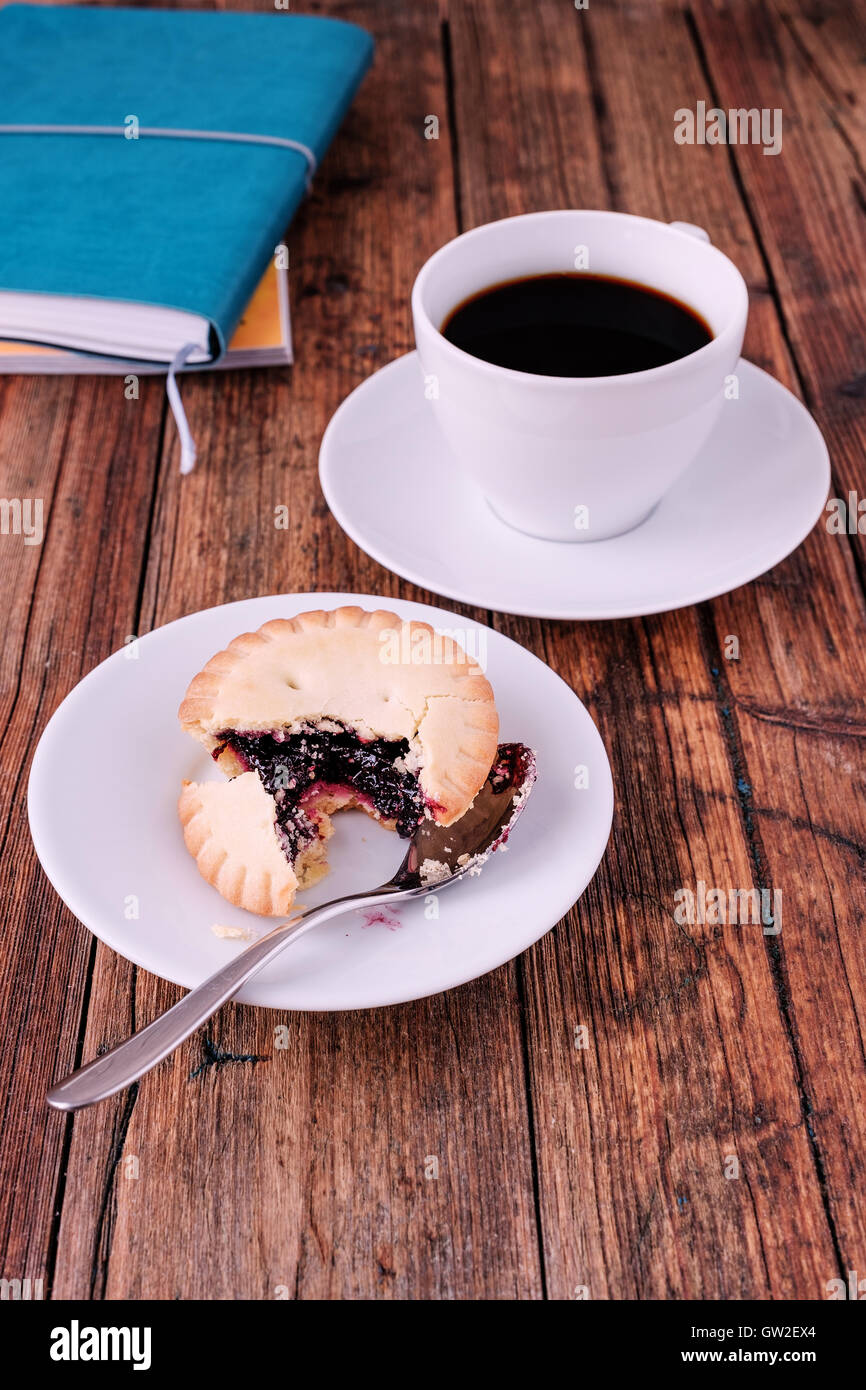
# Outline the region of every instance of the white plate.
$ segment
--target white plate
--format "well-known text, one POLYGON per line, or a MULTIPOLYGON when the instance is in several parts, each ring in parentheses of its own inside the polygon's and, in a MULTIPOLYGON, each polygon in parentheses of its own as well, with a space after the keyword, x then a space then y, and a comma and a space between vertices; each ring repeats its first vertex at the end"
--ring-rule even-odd
MULTIPOLYGON (((269 921, 230 907, 200 876, 184 845, 175 805, 182 779, 220 778, 207 753, 179 729, 176 712, 191 676, 234 637, 273 618, 343 604, 391 608, 401 616, 468 633, 496 691, 503 741, 524 741, 538 753, 538 782, 505 851, 494 854, 481 875, 437 894, 438 920, 420 898, 390 910, 391 923, 368 923, 356 912, 334 919, 300 940, 245 987, 237 998, 248 1003, 294 1010, 336 1010, 394 1004, 451 988, 489 971, 523 951, 559 921, 596 873, 611 827, 613 796, 609 762, 597 730, 577 696, 549 667, 505 636, 448 612, 420 604, 369 596, 315 593, 250 599, 193 614, 142 637, 134 647, 115 653, 82 680, 53 715, 35 752, 28 793, 31 834, 44 870, 68 907, 94 934, 126 958, 175 983, 192 988, 243 946, 214 936, 211 924, 241 925, 260 933, 269 921)), ((387 881, 401 861, 407 845, 358 811, 338 815, 329 851, 332 873, 301 901, 317 902, 387 881)))
POLYGON ((376 372, 343 402, 328 425, 320 451, 320 480, 329 507, 345 532, 372 558, 425 589, 494 611, 562 619, 606 619, 645 615, 700 602, 752 580, 782 560, 803 541, 824 509, 830 478, 829 458, 819 428, 800 402, 776 380, 742 358, 738 366, 739 398, 728 402, 717 429, 697 459, 644 524, 624 536, 589 544, 552 543, 523 535, 498 520, 475 485, 458 472, 425 398, 418 355, 412 352, 376 372))

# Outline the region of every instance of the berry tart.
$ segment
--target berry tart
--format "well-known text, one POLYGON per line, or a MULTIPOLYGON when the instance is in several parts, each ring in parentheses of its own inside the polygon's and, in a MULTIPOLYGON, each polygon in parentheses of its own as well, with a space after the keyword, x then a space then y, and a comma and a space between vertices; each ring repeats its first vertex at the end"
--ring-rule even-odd
POLYGON ((184 783, 178 807, 186 844, 204 878, 234 905, 264 915, 285 916, 298 889, 309 887, 326 873, 325 843, 332 832, 331 814, 355 806, 408 838, 426 816, 445 827, 462 817, 484 784, 497 757, 498 721, 490 682, 458 643, 421 622, 405 622, 388 611, 346 607, 269 621, 256 632, 238 636, 193 678, 179 711, 181 726, 208 749, 228 782, 184 783))

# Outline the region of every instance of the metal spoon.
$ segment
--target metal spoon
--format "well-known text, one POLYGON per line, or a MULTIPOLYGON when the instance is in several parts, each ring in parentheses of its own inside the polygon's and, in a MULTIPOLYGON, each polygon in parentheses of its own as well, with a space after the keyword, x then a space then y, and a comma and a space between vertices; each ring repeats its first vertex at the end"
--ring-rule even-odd
POLYGON ((535 760, 531 751, 518 743, 499 746, 497 762, 470 809, 455 823, 446 829, 429 820, 420 823, 401 865, 390 881, 371 892, 351 894, 314 908, 308 908, 260 938, 148 1026, 60 1081, 47 1094, 47 1105, 64 1112, 89 1106, 132 1084, 164 1059, 280 952, 323 921, 348 910, 435 892, 471 873, 478 872, 489 854, 503 845, 523 807, 535 779, 535 760))

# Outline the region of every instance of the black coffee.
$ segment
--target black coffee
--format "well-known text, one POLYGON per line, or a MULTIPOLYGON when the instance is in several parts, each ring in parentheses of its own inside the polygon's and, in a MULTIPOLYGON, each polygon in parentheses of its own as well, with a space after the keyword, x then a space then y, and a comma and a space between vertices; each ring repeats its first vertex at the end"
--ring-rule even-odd
POLYGON ((445 338, 468 353, 490 363, 526 373, 563 377, 592 377, 640 372, 678 360, 711 342, 713 334, 702 317, 686 304, 646 286, 618 278, 577 272, 542 274, 496 284, 467 298, 450 313, 440 329, 445 338))

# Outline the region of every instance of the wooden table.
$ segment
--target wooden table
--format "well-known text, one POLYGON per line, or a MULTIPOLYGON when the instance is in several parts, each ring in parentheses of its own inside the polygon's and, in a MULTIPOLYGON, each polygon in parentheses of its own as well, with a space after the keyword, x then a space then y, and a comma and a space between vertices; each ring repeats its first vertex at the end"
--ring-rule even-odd
POLYGON ((612 839, 599 875, 565 921, 522 957, 464 988, 413 1004, 368 1013, 288 1016, 231 1006, 134 1090, 73 1119, 46 1112, 43 1093, 54 1078, 151 1020, 181 993, 99 946, 60 903, 34 859, 24 800, 30 756, 49 716, 78 679, 132 635, 219 602, 282 591, 347 590, 436 601, 368 560, 333 522, 317 485, 317 447, 332 410, 369 373, 413 346, 407 294, 420 263, 457 231, 500 216, 562 205, 610 208, 704 224, 747 277, 752 302, 746 353, 806 400, 829 440, 836 496, 866 487, 863 398, 866 391, 864 8, 812 0, 677 4, 492 0, 335 2, 304 7, 359 21, 375 34, 379 56, 289 236, 297 363, 292 369, 197 376, 182 391, 202 460, 184 479, 161 380, 143 380, 139 401, 125 401, 122 379, 0 378, 1 494, 44 498, 46 532, 41 547, 2 535, 3 898, 1 1275, 41 1279, 51 1297, 474 1299, 825 1298, 827 1280, 866 1269, 866 965, 864 913, 866 677, 863 538, 817 528, 797 553, 756 582, 709 604, 643 620, 588 624, 535 621, 471 611, 545 658, 585 700, 609 749, 618 798, 612 839), (783 933, 774 938, 753 927, 679 927, 673 917, 676 888, 696 883, 783 891, 783 933), (673 111, 702 99, 721 107, 782 108, 783 151, 675 144, 673 111), (291 531, 273 528, 277 504, 290 506, 291 531), (288 1024, 289 1050, 274 1050, 274 1027, 288 1024), (439 140, 424 139, 427 115, 439 116, 439 140), (586 1025, 591 1046, 575 1047, 575 1026, 586 1025), (428 1155, 439 1158, 438 1180, 424 1177, 428 1155))

